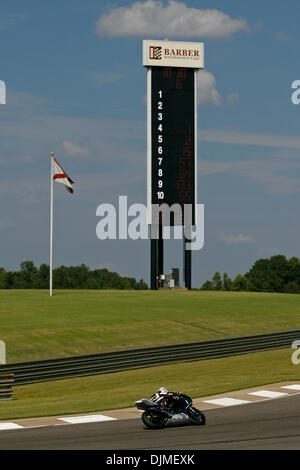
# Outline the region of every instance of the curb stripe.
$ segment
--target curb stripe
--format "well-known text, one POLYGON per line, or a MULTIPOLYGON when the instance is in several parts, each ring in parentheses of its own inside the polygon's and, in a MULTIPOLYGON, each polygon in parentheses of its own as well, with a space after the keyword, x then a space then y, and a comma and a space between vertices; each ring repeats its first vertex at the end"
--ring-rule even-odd
POLYGON ((238 405, 246 403, 251 403, 251 402, 247 400, 243 400, 232 398, 226 398, 226 397, 224 398, 209 400, 202 401, 205 403, 214 404, 222 406, 231 406, 238 405))
POLYGON ((300 386, 299 384, 295 384, 293 385, 285 386, 281 386, 281 388, 285 389, 296 390, 300 391, 300 386))
POLYGON ((17 424, 12 422, 1 422, 0 425, 0 430, 5 430, 16 429, 23 428, 23 426, 17 424))
POLYGON ((78 416, 70 417, 58 418, 58 420, 66 422, 72 424, 88 423, 93 422, 98 422, 105 421, 116 420, 116 418, 114 418, 102 415, 88 415, 86 416, 78 416))
POLYGON ((260 390, 253 392, 249 392, 249 395, 252 395, 267 398, 275 398, 283 396, 288 395, 288 393, 272 391, 268 390, 260 390))

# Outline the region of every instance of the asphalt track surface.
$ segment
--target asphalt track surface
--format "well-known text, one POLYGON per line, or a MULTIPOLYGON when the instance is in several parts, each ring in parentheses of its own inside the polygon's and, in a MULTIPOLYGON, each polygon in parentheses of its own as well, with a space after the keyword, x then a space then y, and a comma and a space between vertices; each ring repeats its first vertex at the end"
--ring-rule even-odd
POLYGON ((300 393, 282 398, 216 409, 204 410, 207 417, 207 426, 186 426, 167 428, 160 430, 151 430, 145 429, 141 419, 128 419, 96 423, 65 425, 1 431, 0 440, 0 450, 119 450, 264 450, 300 450, 300 393))

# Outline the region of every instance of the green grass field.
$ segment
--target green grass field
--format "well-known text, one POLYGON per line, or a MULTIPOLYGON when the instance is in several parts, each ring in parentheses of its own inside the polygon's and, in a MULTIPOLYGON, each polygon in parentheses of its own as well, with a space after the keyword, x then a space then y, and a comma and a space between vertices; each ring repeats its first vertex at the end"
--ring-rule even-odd
MULTIPOLYGON (((6 343, 8 363, 139 347, 204 340, 280 331, 300 328, 300 295, 257 293, 186 291, 56 291, 51 299, 47 291, 29 290, 2 291, 0 293, 0 339, 6 343)), ((0 402, 0 420, 28 417, 92 412, 115 408, 133 406, 134 401, 143 396, 149 396, 158 387, 164 385, 171 389, 189 393, 193 398, 285 380, 300 380, 300 368, 291 363, 292 348, 212 360, 168 365, 124 372, 14 387, 13 400, 0 402)))
POLYGON ((90 413, 112 409, 134 407, 134 401, 143 397, 149 397, 161 386, 166 386, 171 390, 184 392, 195 398, 236 390, 288 380, 300 380, 300 366, 291 364, 291 357, 292 349, 284 349, 204 361, 173 364, 144 369, 56 381, 15 387, 12 400, 0 402, 0 420, 6 420, 44 416, 56 416, 69 414, 90 413))
POLYGON ((189 342, 286 330, 300 328, 300 296, 291 294, 187 291, 89 291, 69 290, 55 291, 53 297, 49 297, 48 291, 32 290, 1 290, 0 295, 0 339, 6 343, 7 353, 7 362, 14 362, 85 354, 122 349, 185 342, 189 342))

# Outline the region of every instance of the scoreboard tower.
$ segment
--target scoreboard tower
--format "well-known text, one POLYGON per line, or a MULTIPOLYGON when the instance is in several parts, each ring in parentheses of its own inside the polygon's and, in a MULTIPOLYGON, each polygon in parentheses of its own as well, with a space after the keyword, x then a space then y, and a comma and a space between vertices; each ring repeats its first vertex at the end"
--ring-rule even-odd
POLYGON ((196 74, 198 70, 204 68, 204 43, 148 40, 143 40, 143 64, 147 69, 147 214, 151 237, 151 289, 157 289, 159 277, 163 272, 163 227, 166 223, 161 217, 155 218, 153 214, 153 207, 161 207, 165 204, 170 208, 175 205, 180 206, 182 215, 179 220, 170 211, 171 217, 167 224, 170 226, 180 225, 186 227, 184 241, 184 280, 186 288, 191 289, 191 251, 186 249, 186 244, 189 240, 186 235, 189 229, 196 224, 197 184, 197 113, 196 74), (153 237, 154 231, 158 234, 153 237))

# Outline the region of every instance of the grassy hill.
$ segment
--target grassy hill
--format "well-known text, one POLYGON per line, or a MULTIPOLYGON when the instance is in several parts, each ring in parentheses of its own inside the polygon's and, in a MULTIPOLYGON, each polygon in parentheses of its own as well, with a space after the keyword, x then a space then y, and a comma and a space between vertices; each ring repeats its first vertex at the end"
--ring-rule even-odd
MULTIPOLYGON (((56 291, 51 299, 47 290, 1 290, 0 295, 0 337, 7 345, 7 362, 16 362, 154 345, 196 341, 286 330, 300 328, 300 308, 299 295, 235 292, 173 291, 56 291)), ((299 380, 299 367, 291 363, 292 348, 210 360, 173 364, 149 368, 14 387, 13 400, 0 402, 0 420, 19 418, 93 412, 102 410, 132 406, 135 400, 144 396, 149 396, 159 387, 164 385, 173 390, 183 391, 195 398, 201 396, 286 380, 299 380)))
POLYGON ((196 341, 263 333, 300 328, 300 308, 299 295, 285 294, 238 292, 172 291, 167 290, 153 291, 120 291, 104 290, 100 291, 62 290, 55 291, 53 297, 49 297, 48 291, 38 290, 0 290, 0 339, 6 343, 7 353, 7 362, 15 362, 93 353, 97 352, 165 344, 196 341))

